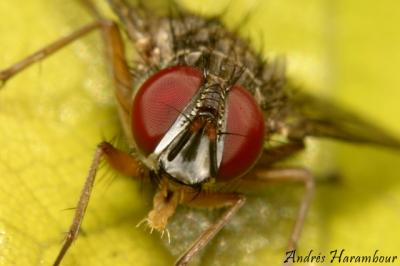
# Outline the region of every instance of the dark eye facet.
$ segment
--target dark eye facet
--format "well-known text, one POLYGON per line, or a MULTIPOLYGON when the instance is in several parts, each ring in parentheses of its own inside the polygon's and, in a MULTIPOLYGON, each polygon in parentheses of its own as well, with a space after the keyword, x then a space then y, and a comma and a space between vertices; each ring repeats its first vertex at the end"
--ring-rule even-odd
POLYGON ((255 163, 263 148, 264 140, 264 133, 265 129, 263 115, 261 110, 254 98, 247 90, 240 86, 233 86, 229 94, 227 104, 227 126, 224 144, 224 149, 221 164, 218 173, 218 179, 222 181, 228 180, 241 175, 250 169, 255 163))
POLYGON ((174 66, 162 70, 150 77, 140 88, 135 96, 132 112, 132 130, 133 136, 138 147, 145 155, 152 153, 164 135, 175 121, 201 85, 203 77, 201 71, 197 68, 185 66, 174 66))

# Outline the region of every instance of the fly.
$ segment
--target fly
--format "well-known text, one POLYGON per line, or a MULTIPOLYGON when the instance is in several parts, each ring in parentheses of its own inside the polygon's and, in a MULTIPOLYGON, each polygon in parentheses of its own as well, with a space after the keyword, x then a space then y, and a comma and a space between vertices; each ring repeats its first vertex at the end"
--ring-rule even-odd
POLYGON ((329 102, 298 91, 286 77, 284 60, 280 58, 267 62, 261 59, 237 33, 229 31, 218 18, 204 18, 178 8, 167 16, 156 16, 144 6, 132 6, 122 0, 112 0, 108 2, 123 25, 120 29, 115 22, 105 19, 90 1, 85 2, 97 20, 51 44, 16 64, 0 72, 0 80, 4 83, 10 78, 32 64, 46 57, 90 32, 97 30, 102 32, 115 83, 115 96, 121 121, 128 141, 135 153, 128 153, 118 149, 108 142, 103 142, 98 145, 76 208, 73 220, 54 264, 59 265, 79 231, 89 201, 99 164, 104 161, 121 174, 153 183, 157 189, 153 201, 153 208, 144 220, 151 229, 164 233, 168 223, 179 204, 200 208, 224 208, 221 216, 195 240, 177 260, 176 265, 187 265, 198 252, 207 245, 245 203, 247 197, 238 190, 227 190, 234 182, 242 187, 261 186, 271 182, 299 182, 304 184, 305 191, 287 248, 288 252, 296 248, 314 189, 314 179, 307 169, 294 167, 278 168, 272 165, 304 149, 304 140, 311 136, 333 138, 348 141, 374 144, 394 148, 400 148, 399 141, 378 128, 329 102), (134 65, 129 65, 120 31, 125 32, 138 54, 134 65), (265 149, 263 144, 275 136, 286 141, 282 144, 265 149))

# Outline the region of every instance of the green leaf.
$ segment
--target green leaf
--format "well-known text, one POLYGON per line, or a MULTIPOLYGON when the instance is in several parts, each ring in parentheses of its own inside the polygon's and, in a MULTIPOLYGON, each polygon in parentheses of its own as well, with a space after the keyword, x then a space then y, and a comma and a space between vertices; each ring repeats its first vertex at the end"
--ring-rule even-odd
MULTIPOLYGON (((102 135, 112 136, 120 127, 112 96, 112 83, 109 77, 99 34, 93 33, 11 79, 0 91, 0 265, 50 265, 56 256, 74 212, 66 209, 75 206, 96 146, 102 139, 102 135)), ((400 4, 395 1, 385 1, 376 6, 369 2, 351 1, 277 1, 208 1, 196 3, 185 1, 186 8, 213 15, 232 2, 224 21, 231 27, 237 25, 249 10, 251 19, 241 29, 241 34, 250 39, 256 48, 263 47, 265 56, 287 54, 289 75, 306 89, 330 98, 353 110, 400 137, 399 108, 400 90, 399 60, 400 34, 400 4)), ((399 183, 400 153, 385 149, 312 141, 304 157, 304 162, 317 170, 319 178, 333 172, 340 175, 340 183, 319 181, 314 201, 308 216, 298 252, 305 255, 313 248, 314 253, 329 256, 329 251, 344 248, 349 255, 372 255, 377 248, 382 255, 399 255, 400 187, 399 183)), ((219 213, 199 212, 182 208, 171 223, 172 241, 170 245, 156 234, 151 235, 143 228, 134 226, 145 217, 152 204, 151 193, 140 189, 140 185, 128 179, 118 177, 110 184, 113 176, 103 167, 99 173, 106 176, 97 182, 83 225, 83 231, 66 256, 63 265, 172 265, 175 256, 219 213)), ((269 188, 263 195, 250 196, 249 202, 203 253, 202 265, 277 265, 281 263, 301 192, 299 186, 277 186, 269 188)), ((7 67, 23 57, 92 20, 76 1, 49 0, 33 1, 0 1, 0 69, 7 67)))

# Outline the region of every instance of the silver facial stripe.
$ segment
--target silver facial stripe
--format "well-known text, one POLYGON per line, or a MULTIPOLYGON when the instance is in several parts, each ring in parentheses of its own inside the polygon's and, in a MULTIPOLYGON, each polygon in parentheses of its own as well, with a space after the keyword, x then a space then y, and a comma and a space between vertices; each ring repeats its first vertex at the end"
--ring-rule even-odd
POLYGON ((164 170, 170 175, 184 183, 189 184, 196 184, 201 182, 206 179, 210 176, 210 168, 209 143, 208 137, 206 135, 202 135, 200 141, 193 158, 191 160, 187 160, 183 155, 188 151, 190 143, 193 140, 194 136, 190 139, 182 149, 182 151, 170 162, 167 157, 169 152, 162 153, 159 159, 163 164, 164 170))
POLYGON ((211 157, 211 142, 204 127, 197 132, 191 132, 190 123, 197 117, 210 118, 214 118, 215 127, 217 134, 215 151, 213 156, 216 156, 217 165, 215 169, 217 172, 222 160, 224 144, 224 135, 219 133, 224 132, 226 128, 226 123, 225 100, 226 102, 225 92, 219 91, 223 89, 218 87, 211 89, 208 85, 203 85, 178 117, 171 127, 166 133, 157 146, 153 154, 149 155, 157 157, 157 164, 162 167, 172 177, 186 184, 195 184, 200 183, 211 177, 211 168, 212 164, 211 157), (218 113, 213 117, 210 112, 208 116, 200 112, 202 108, 206 108, 210 107, 218 113), (179 152, 170 159, 171 152, 178 147, 179 152), (212 97, 219 101, 215 101, 206 96, 212 97))

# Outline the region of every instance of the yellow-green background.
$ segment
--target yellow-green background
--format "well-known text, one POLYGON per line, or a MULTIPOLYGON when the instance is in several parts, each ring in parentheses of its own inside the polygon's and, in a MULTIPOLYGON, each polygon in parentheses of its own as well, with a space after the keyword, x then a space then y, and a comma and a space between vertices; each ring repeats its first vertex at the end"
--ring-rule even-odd
MULTIPOLYGON (((96 144, 105 136, 112 136, 118 122, 114 109, 110 82, 105 69, 98 36, 93 34, 10 80, 0 93, 0 265, 49 265, 54 258, 73 213, 64 209, 74 206, 82 185, 96 144)), ((375 1, 298 1, 293 0, 235 1, 185 1, 187 6, 208 14, 221 10, 231 2, 226 21, 232 27, 250 10, 251 19, 241 32, 250 36, 256 47, 263 46, 265 55, 286 53, 289 63, 289 73, 303 86, 336 100, 385 128, 400 138, 400 76, 397 72, 400 68, 400 2, 393 0, 375 1)), ((326 255, 330 250, 344 248, 353 255, 368 255, 379 249, 382 254, 399 256, 400 237, 400 153, 381 149, 329 143, 317 144, 312 142, 305 161, 318 166, 324 164, 327 173, 335 171, 341 175, 341 181, 331 184, 320 182, 300 244, 300 254, 313 249, 326 255)), ((179 252, 173 248, 193 237, 191 227, 205 217, 194 214, 196 221, 185 218, 184 211, 178 215, 171 248, 157 236, 135 226, 146 214, 151 205, 151 195, 141 191, 138 185, 126 179, 115 180, 110 187, 111 174, 97 184, 83 225, 84 233, 74 244, 64 261, 64 265, 171 265, 173 258, 170 254, 179 252), (175 233, 180 226, 180 234, 175 233)), ((204 265, 279 265, 295 208, 295 200, 300 190, 277 186, 261 197, 251 201, 226 230, 205 252, 204 265)), ((91 20, 82 8, 73 1, 51 0, 30 1, 29 0, 0 1, 0 69, 91 20)))

